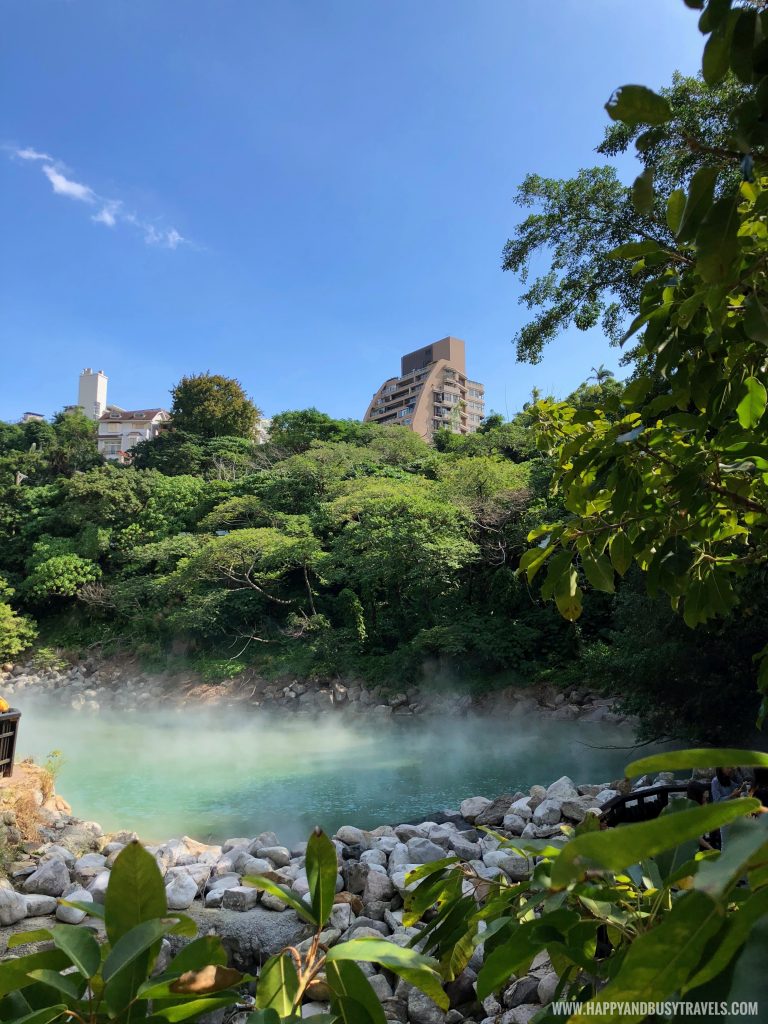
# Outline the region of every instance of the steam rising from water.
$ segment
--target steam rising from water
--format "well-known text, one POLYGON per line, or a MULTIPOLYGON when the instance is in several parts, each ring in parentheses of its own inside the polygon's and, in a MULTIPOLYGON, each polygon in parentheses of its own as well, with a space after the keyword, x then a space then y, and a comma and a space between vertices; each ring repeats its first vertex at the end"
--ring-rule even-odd
POLYGON ((606 782, 621 775, 632 751, 592 748, 632 743, 632 732, 612 725, 547 720, 534 714, 512 718, 465 717, 388 722, 283 716, 242 709, 211 707, 198 710, 88 714, 34 704, 24 707, 17 755, 43 760, 51 749, 61 749, 66 762, 55 784, 78 816, 96 820, 107 830, 132 829, 149 841, 187 834, 208 842, 273 830, 288 844, 305 837, 315 823, 332 832, 345 823, 366 827, 428 818, 434 811, 456 807, 464 797, 481 794, 489 797, 550 782, 566 773, 577 782, 606 782))

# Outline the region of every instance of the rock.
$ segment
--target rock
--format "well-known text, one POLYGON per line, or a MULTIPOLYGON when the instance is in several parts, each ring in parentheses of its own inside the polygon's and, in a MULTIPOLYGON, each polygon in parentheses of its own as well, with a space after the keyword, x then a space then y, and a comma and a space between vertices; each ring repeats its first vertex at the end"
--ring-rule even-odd
POLYGON ((226 854, 240 847, 246 848, 247 849, 252 842, 252 839, 237 837, 228 839, 222 844, 222 854, 226 854))
MULTIPOLYGON (((288 909, 287 904, 278 897, 271 893, 265 891, 261 897, 261 905, 275 912, 281 912, 288 909)), ((217 892, 221 891, 223 896, 223 890, 216 890, 217 892)))
POLYGON ((513 800, 513 795, 504 795, 498 797, 483 810, 475 819, 474 825, 479 826, 496 826, 501 825, 504 817, 508 812, 513 800))
POLYGON ((361 863, 380 866, 386 868, 388 859, 386 853, 378 849, 371 849, 362 851, 360 858, 361 863))
POLYGON ((534 825, 550 825, 555 824, 560 821, 561 815, 560 804, 555 800, 547 798, 537 805, 536 809, 534 810, 532 820, 534 825))
POLYGON ((511 814, 515 814, 527 821, 531 819, 533 812, 528 797, 524 797, 514 801, 510 806, 508 813, 511 814))
POLYGON ((392 988, 382 974, 374 974, 368 979, 371 987, 376 994, 377 998, 381 1001, 392 997, 392 988))
POLYGON ((520 816, 513 813, 509 813, 503 818, 502 826, 505 831, 515 835, 521 835, 528 822, 520 816))
POLYGON ((228 874, 214 877, 210 879, 206 885, 207 891, 212 891, 216 889, 224 889, 234 887, 240 885, 240 876, 236 874, 228 874))
POLYGON ((41 863, 37 870, 26 879, 23 888, 26 893, 60 897, 70 882, 69 871, 64 861, 58 858, 54 858, 41 863))
POLYGON ((539 979, 531 976, 524 976, 511 984, 506 990, 503 995, 503 1004, 506 1008, 511 1009, 522 1004, 534 1002, 537 1000, 537 994, 539 983, 539 979))
POLYGON ((445 1013, 427 996, 415 987, 411 987, 407 999, 407 1007, 408 1017, 412 1024, 445 1024, 445 1013))
POLYGON ((199 934, 218 934, 229 953, 230 965, 249 972, 253 970, 254 965, 290 946, 295 946, 305 938, 308 932, 308 926, 293 913, 275 913, 260 904, 250 910, 242 912, 225 909, 206 909, 196 901, 186 913, 197 923, 199 934))
POLYGON ((553 972, 548 972, 540 979, 537 991, 538 1001, 545 1005, 551 1002, 554 998, 559 981, 558 975, 553 972))
POLYGON ((250 910, 254 908, 258 902, 259 891, 255 888, 247 886, 239 886, 224 890, 222 905, 224 909, 232 910, 242 912, 250 910))
POLYGON ((94 877, 88 887, 88 890, 92 897, 95 903, 103 904, 110 878, 110 872, 107 870, 103 870, 94 877))
POLYGON ((256 853, 257 856, 268 859, 276 867, 287 867, 291 861, 290 851, 286 847, 278 846, 259 847, 256 853))
POLYGON ((467 821, 474 822, 477 816, 491 804, 491 800, 482 796, 476 796, 464 800, 460 805, 460 810, 461 814, 467 821))
POLYGON ((575 785, 571 779, 566 776, 563 776, 550 785, 546 790, 546 798, 561 803, 566 800, 571 800, 576 799, 579 795, 575 785))
POLYGON ((595 796, 595 801, 598 805, 602 806, 619 795, 616 789, 604 789, 595 796))
POLYGON ((504 1012, 498 1019, 498 1024, 529 1024, 533 1017, 541 1011, 541 1006, 537 1004, 522 1004, 504 1012))
POLYGON ((529 821, 521 835, 522 839, 547 839, 554 836, 560 836, 564 838, 561 828, 559 824, 547 825, 536 825, 529 821))
POLYGON ((446 851, 441 847, 425 838, 415 837, 407 841, 407 848, 410 862, 414 864, 423 864, 442 859, 446 856, 446 851))
POLYGON ((390 902, 394 894, 394 887, 392 881, 386 873, 377 871, 370 871, 366 880, 363 895, 363 901, 366 905, 376 901, 390 902))
POLYGON ((353 826, 345 825, 340 828, 337 832, 335 838, 346 845, 358 845, 367 850, 368 845, 368 841, 364 832, 360 829, 353 826))
MULTIPOLYGON (((85 911, 59 903, 56 910, 56 919, 62 923, 71 924, 79 924, 85 919, 86 915, 85 911)), ((67 894, 66 899, 68 900, 89 903, 93 902, 93 898, 90 892, 81 887, 77 887, 67 894)))
POLYGON ((586 796, 582 796, 577 798, 564 801, 561 805, 561 812, 563 817, 571 821, 578 823, 584 820, 589 810, 599 807, 594 797, 586 796))
MULTIPOLYGON (((36 894, 30 894, 24 897, 27 909, 27 916, 31 917, 35 917, 55 914, 57 906, 57 900, 55 897, 36 894)), ((0 923, 7 924, 2 918, 2 912, 0 909, 0 923)), ((0 890, 0 902, 2 899, 2 890, 0 890)))
POLYGON ((26 917, 31 915, 28 910, 27 899, 21 894, 12 889, 0 888, 0 925, 7 927, 15 924, 26 917))
POLYGON ((508 850, 488 851, 484 856, 483 862, 486 866, 500 868, 514 881, 519 881, 529 877, 532 869, 532 861, 527 857, 520 854, 514 854, 508 850))
POLYGON ((169 910, 187 910, 193 902, 198 891, 198 884, 189 874, 181 872, 172 877, 166 888, 166 896, 169 910))
POLYGON ((478 858, 480 855, 480 844, 471 842, 465 839, 458 833, 450 839, 450 848, 461 860, 468 861, 478 858))
POLYGON ((528 804, 532 812, 546 797, 546 790, 543 786, 535 785, 530 788, 530 795, 528 800, 528 804))
POLYGON ((51 859, 59 859, 64 861, 68 867, 74 867, 76 859, 73 853, 65 847, 55 844, 51 844, 44 847, 44 851, 41 857, 41 861, 45 861, 51 859))
POLYGON ((397 826, 394 831, 397 838, 404 844, 413 838, 427 838, 427 832, 421 827, 410 824, 403 824, 397 826))

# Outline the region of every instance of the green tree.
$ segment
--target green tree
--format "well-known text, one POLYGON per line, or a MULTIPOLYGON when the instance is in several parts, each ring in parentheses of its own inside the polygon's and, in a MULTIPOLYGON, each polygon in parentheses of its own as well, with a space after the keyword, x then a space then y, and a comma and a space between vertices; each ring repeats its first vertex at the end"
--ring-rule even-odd
POLYGON ((37 629, 29 618, 18 614, 12 607, 8 600, 13 596, 14 591, 4 578, 0 575, 0 661, 5 661, 13 658, 27 649, 31 645, 37 634, 37 629))
MULTIPOLYGON (((531 579, 546 562, 547 574, 541 593, 555 600, 563 616, 574 621, 581 613, 581 589, 575 555, 592 587, 613 592, 616 574, 623 575, 634 562, 645 574, 650 594, 665 593, 690 627, 730 613, 739 602, 744 577, 768 558, 768 450, 766 446, 768 295, 763 267, 768 253, 768 136, 761 120, 761 97, 768 94, 757 31, 768 29, 768 13, 707 2, 699 24, 707 37, 703 68, 709 82, 716 85, 731 69, 743 84, 756 90, 734 110, 734 130, 724 150, 731 165, 724 173, 721 140, 698 139, 698 152, 711 161, 696 171, 687 188, 654 197, 648 172, 643 172, 633 192, 638 206, 664 205, 672 241, 661 244, 651 239, 621 244, 610 258, 647 271, 637 314, 627 334, 641 330, 645 364, 629 385, 598 408, 577 409, 568 403, 540 403, 541 439, 556 461, 555 481, 570 515, 565 521, 533 531, 540 544, 525 555, 523 565, 531 579), (660 378, 665 384, 660 394, 654 386, 660 378)), ((668 99, 640 86, 623 86, 606 105, 611 117, 630 126, 649 125, 655 130, 675 121, 668 99)), ((768 692, 768 658, 763 657, 759 675, 760 688, 768 692)))
MULTIPOLYGON (((608 255, 623 243, 653 239, 664 245, 674 244, 674 234, 667 225, 663 203, 651 204, 639 214, 632 201, 632 190, 622 183, 613 167, 605 166, 583 169, 572 179, 555 179, 530 173, 518 188, 515 201, 523 209, 532 211, 517 227, 503 249, 502 266, 517 275, 526 287, 519 301, 535 314, 514 336, 519 359, 538 363, 545 345, 572 325, 583 331, 598 325, 616 343, 622 338, 624 320, 636 310, 644 285, 654 272, 651 264, 632 267, 608 255), (543 255, 547 271, 529 280, 543 255)), ((685 185, 697 168, 721 159, 710 150, 726 146, 735 123, 735 111, 746 87, 733 76, 709 83, 676 74, 670 87, 660 90, 669 105, 670 119, 662 126, 637 122, 609 127, 597 152, 611 156, 626 150, 633 141, 638 141, 638 155, 646 171, 655 173, 663 195, 685 185), (689 142, 706 139, 709 151, 689 142)))
POLYGON ((261 415, 259 409, 249 399, 238 380, 207 372, 183 377, 172 390, 172 425, 175 429, 204 438, 229 437, 253 438, 257 420, 261 415))

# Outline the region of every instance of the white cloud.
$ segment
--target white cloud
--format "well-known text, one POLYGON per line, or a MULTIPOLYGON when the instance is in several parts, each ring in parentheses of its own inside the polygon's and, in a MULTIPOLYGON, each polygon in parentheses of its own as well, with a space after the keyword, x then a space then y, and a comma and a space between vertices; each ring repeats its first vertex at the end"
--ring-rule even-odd
POLYGON ((14 155, 21 159, 34 161, 39 160, 51 161, 53 158, 47 154, 39 152, 31 148, 27 148, 23 149, 17 149, 13 150, 14 155))
POLYGON ((93 215, 91 219, 95 222, 103 224, 109 227, 114 227, 117 223, 119 211, 122 204, 119 200, 108 200, 102 207, 97 214, 93 215))
POLYGON ((56 194, 63 195, 76 200, 94 204, 97 197, 91 188, 68 178, 51 164, 44 164, 42 171, 49 180, 56 194))
POLYGON ((146 244, 175 251, 179 246, 192 244, 173 227, 166 228, 146 220, 125 208, 122 200, 103 196, 87 185, 69 177, 69 170, 64 164, 48 154, 31 148, 17 148, 10 146, 2 146, 11 157, 32 162, 40 161, 44 163, 40 169, 50 183, 55 194, 80 202, 99 206, 98 211, 90 217, 93 222, 111 228, 124 225, 134 228, 141 233, 146 244))

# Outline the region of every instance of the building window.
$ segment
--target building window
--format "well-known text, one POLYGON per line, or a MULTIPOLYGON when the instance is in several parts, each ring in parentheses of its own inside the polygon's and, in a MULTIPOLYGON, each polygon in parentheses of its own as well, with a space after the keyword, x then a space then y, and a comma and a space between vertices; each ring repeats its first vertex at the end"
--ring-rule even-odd
POLYGON ((110 441, 106 443, 105 448, 105 454, 108 456, 117 456, 120 449, 119 443, 110 441))

